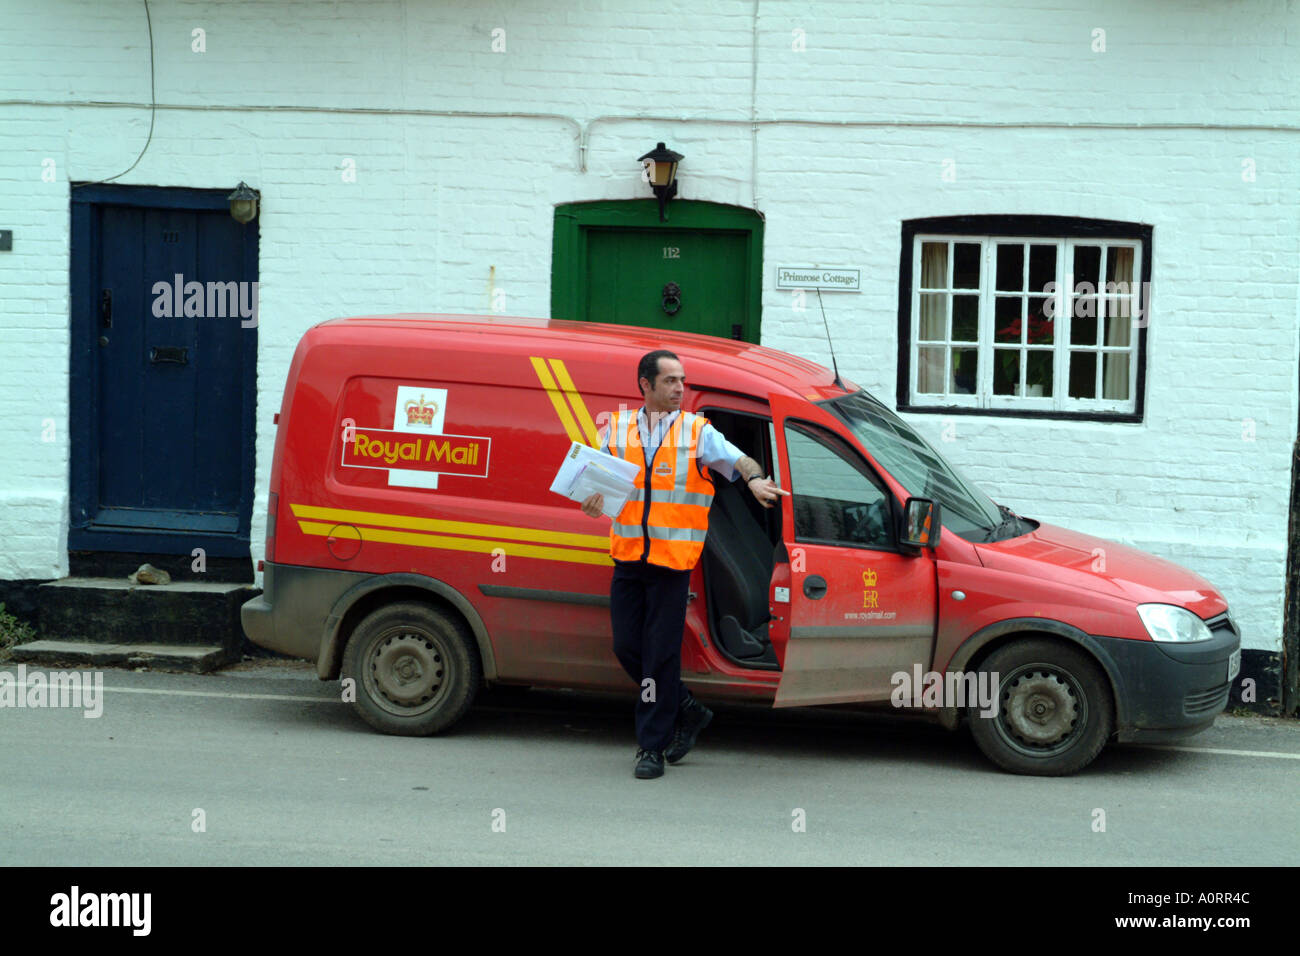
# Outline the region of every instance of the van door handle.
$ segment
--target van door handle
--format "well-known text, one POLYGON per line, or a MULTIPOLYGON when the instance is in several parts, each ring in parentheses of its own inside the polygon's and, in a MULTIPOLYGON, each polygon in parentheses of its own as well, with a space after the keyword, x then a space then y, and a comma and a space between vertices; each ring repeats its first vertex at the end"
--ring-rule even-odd
POLYGON ((825 596, 827 589, 827 584, 824 578, 818 575, 810 575, 804 579, 803 586, 803 592, 808 598, 816 600, 820 599, 825 596))

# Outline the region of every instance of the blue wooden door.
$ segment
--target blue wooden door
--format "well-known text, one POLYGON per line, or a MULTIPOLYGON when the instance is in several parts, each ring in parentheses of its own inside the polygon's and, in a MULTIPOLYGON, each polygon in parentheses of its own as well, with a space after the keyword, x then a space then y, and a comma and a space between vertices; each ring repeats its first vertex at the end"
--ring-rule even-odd
POLYGON ((194 208, 219 198, 190 190, 144 190, 130 195, 115 194, 84 211, 85 248, 76 249, 76 204, 74 200, 74 268, 83 274, 74 319, 85 354, 80 384, 88 403, 76 412, 87 416, 90 432, 80 444, 74 430, 74 514, 69 547, 184 554, 199 546, 214 555, 246 556, 251 506, 254 388, 253 365, 256 353, 256 226, 236 223, 222 201, 220 208, 194 208), (164 193, 168 203, 149 204, 151 193, 164 193))

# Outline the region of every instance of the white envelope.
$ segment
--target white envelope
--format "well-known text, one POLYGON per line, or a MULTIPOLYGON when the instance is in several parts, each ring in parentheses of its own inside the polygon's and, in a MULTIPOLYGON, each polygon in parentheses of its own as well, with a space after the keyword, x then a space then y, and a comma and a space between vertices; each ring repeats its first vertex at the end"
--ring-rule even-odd
POLYGON ((580 503, 595 492, 604 495, 603 513, 614 519, 621 510, 634 489, 638 465, 578 442, 572 442, 549 490, 580 503))

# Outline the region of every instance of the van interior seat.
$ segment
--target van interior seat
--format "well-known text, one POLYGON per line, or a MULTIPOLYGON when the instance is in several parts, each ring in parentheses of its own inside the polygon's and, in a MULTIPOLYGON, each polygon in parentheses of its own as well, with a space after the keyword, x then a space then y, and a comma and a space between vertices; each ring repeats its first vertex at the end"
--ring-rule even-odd
POLYGON ((770 616, 768 593, 774 566, 775 547, 747 508, 742 497, 743 487, 737 482, 717 481, 703 556, 706 589, 717 641, 729 655, 747 663, 777 664, 768 635, 770 616))

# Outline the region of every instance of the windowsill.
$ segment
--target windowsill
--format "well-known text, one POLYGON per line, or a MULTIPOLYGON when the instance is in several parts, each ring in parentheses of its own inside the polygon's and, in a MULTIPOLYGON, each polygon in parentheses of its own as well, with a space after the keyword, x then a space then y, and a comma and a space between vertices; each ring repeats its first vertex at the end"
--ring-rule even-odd
POLYGON ((895 411, 903 413, 985 416, 1010 418, 1043 419, 1129 423, 1142 423, 1142 416, 1135 412, 1085 411, 1067 411, 1051 409, 978 408, 967 405, 912 405, 900 404, 895 411))

